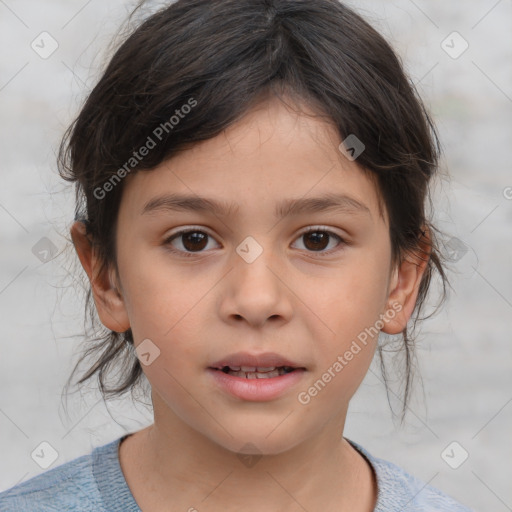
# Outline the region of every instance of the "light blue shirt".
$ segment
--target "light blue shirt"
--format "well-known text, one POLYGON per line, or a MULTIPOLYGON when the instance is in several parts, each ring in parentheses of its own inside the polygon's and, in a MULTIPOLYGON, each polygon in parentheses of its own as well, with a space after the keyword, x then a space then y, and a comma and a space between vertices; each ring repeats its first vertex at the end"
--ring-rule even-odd
MULTIPOLYGON (((95 448, 90 454, 84 455, 47 471, 9 489, 0 494, 0 512, 141 512, 127 484, 121 469, 118 453, 120 441, 127 436, 123 436, 107 444, 95 448)), ((387 461, 373 457, 363 448, 350 440, 353 446, 367 459, 373 468, 377 477, 378 495, 377 502, 374 512, 473 512, 469 509, 440 491, 408 474, 397 466, 387 461)))

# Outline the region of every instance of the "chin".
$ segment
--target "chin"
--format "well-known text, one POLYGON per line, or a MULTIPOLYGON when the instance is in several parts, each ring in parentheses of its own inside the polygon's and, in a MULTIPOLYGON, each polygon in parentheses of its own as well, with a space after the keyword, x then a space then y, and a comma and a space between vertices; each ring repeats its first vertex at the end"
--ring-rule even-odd
POLYGON ((259 457, 265 455, 278 455, 294 448, 300 441, 291 438, 284 429, 279 435, 275 432, 269 437, 267 431, 263 434, 259 429, 258 432, 238 432, 233 438, 226 436, 222 439, 211 439, 220 446, 238 455, 250 455, 255 457, 259 457))

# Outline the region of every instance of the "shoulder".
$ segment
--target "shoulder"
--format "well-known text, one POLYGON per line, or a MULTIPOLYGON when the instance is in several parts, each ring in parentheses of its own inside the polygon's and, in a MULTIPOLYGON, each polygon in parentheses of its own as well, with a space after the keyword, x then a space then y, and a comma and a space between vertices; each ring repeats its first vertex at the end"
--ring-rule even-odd
POLYGON ((398 466, 390 462, 373 456, 360 446, 352 441, 349 441, 369 462, 375 471, 378 489, 377 503, 374 512, 385 512, 399 510, 403 512, 473 512, 468 508, 441 491, 408 473, 398 466))
POLYGON ((0 512, 9 512, 28 511, 26 512, 69 510, 79 510, 79 506, 86 510, 91 508, 90 492, 94 486, 91 467, 91 455, 84 455, 38 475, 1 493, 0 494, 0 512))
POLYGON ((110 453, 120 440, 116 440, 112 442, 95 449, 90 453, 79 457, 44 472, 30 479, 0 493, 0 512, 35 512, 90 511, 101 512, 105 511, 101 494, 98 485, 98 465, 94 463, 100 453, 106 450, 110 453))

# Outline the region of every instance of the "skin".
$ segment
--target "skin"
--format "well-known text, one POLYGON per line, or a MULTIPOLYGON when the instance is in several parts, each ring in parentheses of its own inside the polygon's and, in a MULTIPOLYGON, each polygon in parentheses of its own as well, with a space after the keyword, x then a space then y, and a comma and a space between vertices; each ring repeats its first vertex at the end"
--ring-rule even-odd
POLYGON ((174 510, 245 511, 372 511, 377 491, 373 471, 365 459, 342 437, 349 402, 368 370, 378 338, 369 338, 367 345, 305 406, 298 401, 297 394, 308 389, 346 351, 359 334, 392 309, 396 312, 381 330, 389 334, 401 333, 412 313, 427 262, 411 255, 400 264, 392 267, 388 218, 379 213, 378 190, 357 164, 344 157, 338 149, 341 140, 334 127, 323 119, 294 112, 275 97, 259 105, 218 137, 199 143, 150 171, 139 172, 125 178, 116 234, 118 274, 112 269, 99 273, 99 261, 84 234, 83 224, 75 222, 70 230, 79 258, 90 279, 97 310, 103 325, 120 333, 131 327, 136 346, 148 337, 161 353, 149 366, 141 365, 152 387, 154 424, 129 436, 120 446, 120 463, 131 492, 143 511, 174 510), (205 369, 220 358, 241 350, 256 352, 275 351, 307 367, 300 383, 277 399, 264 402, 243 401, 228 395, 217 387, 205 369), (344 193, 365 204, 370 213, 316 212, 275 220, 274 206, 284 199, 319 196, 331 192, 344 193), (141 209, 150 199, 165 192, 194 194, 237 204, 238 210, 229 217, 200 212, 159 211, 141 216, 141 209), (248 264, 235 249, 249 235, 264 249, 261 255, 248 264), (186 236, 164 243, 173 233, 186 227, 211 234, 205 245, 187 243, 186 236), (315 240, 302 234, 310 225, 331 231, 347 242, 342 245, 335 236, 315 250, 315 240), (255 445, 261 458, 249 468, 237 455, 247 442, 255 445), (183 253, 189 248, 190 258, 170 251, 169 246, 183 253))

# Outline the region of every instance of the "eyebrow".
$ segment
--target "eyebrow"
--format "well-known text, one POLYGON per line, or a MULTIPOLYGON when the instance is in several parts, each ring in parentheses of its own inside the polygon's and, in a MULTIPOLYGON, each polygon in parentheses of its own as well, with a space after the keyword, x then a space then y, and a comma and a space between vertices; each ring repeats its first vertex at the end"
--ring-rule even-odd
MULTIPOLYGON (((352 197, 344 194, 336 194, 330 193, 319 197, 292 199, 284 200, 276 206, 275 217, 280 219, 290 216, 309 213, 335 211, 350 214, 365 214, 371 216, 371 211, 366 205, 352 197)), ((176 194, 167 194, 155 197, 148 201, 141 210, 141 215, 159 212, 176 211, 205 212, 228 217, 238 212, 239 206, 235 203, 228 203, 209 198, 190 195, 176 194)))

